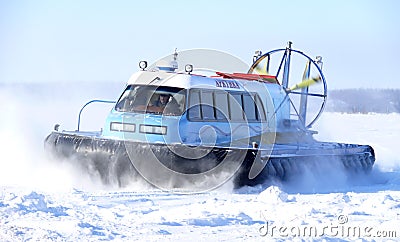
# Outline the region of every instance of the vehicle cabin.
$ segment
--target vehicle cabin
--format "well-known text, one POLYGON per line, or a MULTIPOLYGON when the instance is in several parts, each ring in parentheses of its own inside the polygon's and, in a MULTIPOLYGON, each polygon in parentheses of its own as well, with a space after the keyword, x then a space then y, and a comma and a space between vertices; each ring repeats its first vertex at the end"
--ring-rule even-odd
POLYGON ((247 146, 263 133, 275 128, 275 119, 289 118, 288 103, 282 105, 285 93, 274 76, 235 73, 231 74, 217 72, 217 75, 212 77, 183 73, 156 71, 139 71, 131 76, 125 89, 107 119, 103 131, 103 137, 110 137, 119 139, 153 143, 181 143, 191 145, 231 145, 232 142, 247 139, 242 145, 247 146), (274 110, 277 105, 281 106, 280 110, 274 110))

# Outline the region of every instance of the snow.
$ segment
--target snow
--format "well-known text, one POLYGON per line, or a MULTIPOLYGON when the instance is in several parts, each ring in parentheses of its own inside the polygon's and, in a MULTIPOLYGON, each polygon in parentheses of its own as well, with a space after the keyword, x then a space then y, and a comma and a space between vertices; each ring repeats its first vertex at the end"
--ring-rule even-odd
POLYGON ((123 189, 103 185, 97 180, 75 170, 67 164, 47 159, 43 153, 43 139, 51 129, 52 116, 73 124, 71 113, 64 113, 53 106, 61 106, 78 112, 80 106, 70 107, 76 103, 69 100, 59 100, 37 104, 39 97, 28 94, 24 97, 31 102, 30 110, 26 108, 12 96, 9 91, 3 91, 0 101, 13 104, 0 108, 7 116, 0 121, 0 132, 3 138, 0 145, 0 241, 95 241, 104 240, 127 241, 225 241, 314 240, 335 241, 339 239, 388 240, 399 240, 400 233, 400 158, 397 154, 400 134, 400 114, 356 114, 324 113, 313 129, 320 131, 316 138, 320 140, 373 145, 377 160, 371 175, 352 177, 333 169, 331 174, 316 174, 311 171, 289 182, 272 181, 255 187, 243 187, 234 191, 230 183, 214 191, 192 194, 182 194, 177 191, 160 191, 136 181, 123 189), (51 113, 48 117, 43 113, 51 113))

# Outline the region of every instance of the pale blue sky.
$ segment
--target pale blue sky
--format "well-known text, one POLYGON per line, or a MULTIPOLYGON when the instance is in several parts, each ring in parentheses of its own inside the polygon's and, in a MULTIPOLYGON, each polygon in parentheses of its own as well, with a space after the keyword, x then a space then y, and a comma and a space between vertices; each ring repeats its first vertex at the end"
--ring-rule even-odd
POLYGON ((28 1, 0 0, 0 82, 43 82, 112 81, 125 82, 133 72, 138 71, 137 62, 143 58, 151 62, 170 53, 176 48, 183 50, 197 48, 209 48, 224 51, 239 57, 250 64, 254 50, 260 49, 264 51, 285 47, 288 40, 293 41, 295 47, 313 56, 322 55, 324 59, 324 73, 331 89, 343 88, 366 87, 400 88, 400 79, 397 71, 400 67, 398 57, 400 53, 400 1, 393 0, 361 1, 270 1, 266 0, 244 1, 80 1, 28 1))

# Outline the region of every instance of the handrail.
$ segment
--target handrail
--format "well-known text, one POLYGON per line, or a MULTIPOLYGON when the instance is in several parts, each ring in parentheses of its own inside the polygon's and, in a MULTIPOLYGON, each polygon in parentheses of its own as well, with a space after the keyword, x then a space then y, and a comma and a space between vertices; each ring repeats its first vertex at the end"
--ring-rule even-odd
POLYGON ((84 108, 88 105, 95 102, 104 103, 116 103, 115 101, 103 100, 92 100, 88 102, 81 108, 81 109, 78 116, 78 120, 77 131, 81 130, 80 129, 80 126, 81 114, 84 108))

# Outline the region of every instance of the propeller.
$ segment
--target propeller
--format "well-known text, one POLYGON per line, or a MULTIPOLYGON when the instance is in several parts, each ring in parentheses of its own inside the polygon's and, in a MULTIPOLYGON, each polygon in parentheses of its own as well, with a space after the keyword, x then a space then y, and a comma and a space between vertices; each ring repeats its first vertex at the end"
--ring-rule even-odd
POLYGON ((320 77, 316 77, 304 80, 301 82, 297 84, 292 86, 293 87, 288 88, 289 91, 291 91, 304 88, 321 82, 322 80, 323 79, 319 76, 320 77))
MULTIPOLYGON (((286 89, 288 91, 293 91, 299 89, 305 88, 310 86, 321 82, 322 80, 322 78, 320 76, 312 78, 307 78, 307 70, 309 70, 310 62, 307 62, 303 75, 303 79, 302 82, 296 84, 291 87, 286 89)), ((269 75, 268 72, 269 60, 267 60, 264 65, 264 67, 261 67, 260 63, 255 66, 253 70, 258 74, 263 75, 269 75)))

